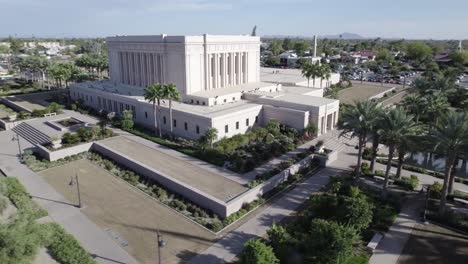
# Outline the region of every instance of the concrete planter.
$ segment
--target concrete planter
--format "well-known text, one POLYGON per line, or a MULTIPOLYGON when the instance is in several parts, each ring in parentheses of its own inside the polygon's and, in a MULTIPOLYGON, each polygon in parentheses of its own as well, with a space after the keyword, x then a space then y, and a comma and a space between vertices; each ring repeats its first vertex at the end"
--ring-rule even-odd
POLYGON ((338 156, 338 152, 333 150, 323 149, 325 150, 321 153, 317 154, 314 155, 314 159, 318 160, 319 161, 321 166, 324 167, 328 166, 331 163, 337 160, 338 156), (328 154, 326 154, 328 150, 329 151, 328 154))
POLYGON ((11 122, 16 120, 17 119, 17 115, 16 114, 14 115, 10 115, 8 116, 8 120, 11 122))

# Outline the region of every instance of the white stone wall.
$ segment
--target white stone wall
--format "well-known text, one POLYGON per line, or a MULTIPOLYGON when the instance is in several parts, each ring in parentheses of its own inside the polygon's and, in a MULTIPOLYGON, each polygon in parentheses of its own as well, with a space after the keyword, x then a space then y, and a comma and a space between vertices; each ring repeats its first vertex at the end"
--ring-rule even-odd
POLYGON ((135 36, 113 37, 107 39, 109 54, 109 69, 111 81, 116 84, 121 83, 143 87, 155 82, 164 83, 175 83, 182 94, 190 94, 207 90, 220 89, 240 84, 259 81, 260 75, 260 56, 259 51, 260 41, 259 37, 243 36, 214 36, 210 35, 196 36, 161 36, 135 36))
POLYGON ((306 127, 309 123, 309 111, 304 111, 296 110, 288 108, 277 107, 266 105, 263 108, 263 119, 265 123, 271 120, 277 120, 281 123, 287 125, 296 129, 300 131, 306 127))

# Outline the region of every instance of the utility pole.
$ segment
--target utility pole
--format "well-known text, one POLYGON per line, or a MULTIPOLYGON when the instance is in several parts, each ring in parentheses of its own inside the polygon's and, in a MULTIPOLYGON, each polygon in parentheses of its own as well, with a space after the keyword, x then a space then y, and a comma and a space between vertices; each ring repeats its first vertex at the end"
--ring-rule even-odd
POLYGON ((13 134, 12 141, 17 141, 18 149, 19 157, 21 160, 22 156, 22 152, 20 142, 20 137, 16 132, 14 136, 13 134))
POLYGON ((69 183, 70 188, 76 184, 77 188, 78 204, 78 208, 82 208, 82 204, 81 199, 80 189, 78 177, 78 173, 75 174, 75 178, 74 180, 72 175, 70 182, 69 183))
POLYGON ((156 229, 157 237, 158 254, 158 263, 161 264, 161 248, 164 248, 167 244, 163 239, 163 238, 158 229, 156 229))

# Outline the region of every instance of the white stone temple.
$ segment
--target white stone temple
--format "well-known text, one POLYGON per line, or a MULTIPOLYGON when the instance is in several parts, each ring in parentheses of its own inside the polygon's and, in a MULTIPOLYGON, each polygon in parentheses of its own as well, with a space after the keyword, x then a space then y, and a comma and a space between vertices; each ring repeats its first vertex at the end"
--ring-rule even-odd
POLYGON ((169 131, 169 122, 173 123, 174 133, 178 136, 190 139, 198 139, 208 128, 213 127, 218 130, 218 138, 227 137, 246 132, 257 126, 261 126, 274 119, 301 131, 311 123, 317 125, 321 134, 336 127, 339 108, 339 100, 323 98, 323 89, 339 81, 339 74, 334 74, 327 80, 316 79, 309 82, 304 78, 299 70, 288 69, 260 68, 260 38, 252 36, 227 36, 213 35, 191 36, 177 36, 157 35, 155 36, 119 36, 107 38, 109 58, 109 80, 73 84, 70 89, 72 99, 76 100, 81 99, 83 103, 96 109, 119 114, 124 110, 133 110, 135 122, 148 127, 154 128, 153 105, 143 98, 144 89, 151 83, 175 83, 182 96, 182 101, 173 103, 173 121, 169 120, 168 101, 162 100, 162 130, 169 131))

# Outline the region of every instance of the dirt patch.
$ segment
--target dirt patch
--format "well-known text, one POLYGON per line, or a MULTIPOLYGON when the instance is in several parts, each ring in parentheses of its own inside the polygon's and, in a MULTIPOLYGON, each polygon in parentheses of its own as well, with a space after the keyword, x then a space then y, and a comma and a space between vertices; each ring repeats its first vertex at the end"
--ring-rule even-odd
POLYGON ((76 205, 77 197, 76 187, 69 187, 70 178, 78 172, 82 201, 85 207, 81 210, 94 222, 109 234, 121 246, 141 263, 155 263, 157 259, 156 231, 159 230, 167 244, 161 253, 163 263, 179 263, 190 259, 193 255, 202 251, 210 246, 215 238, 213 234, 182 216, 173 210, 168 208, 147 196, 138 190, 110 174, 105 170, 95 165, 86 158, 46 170, 39 173, 50 184, 70 201, 76 205))
POLYGON ((340 91, 338 97, 341 103, 350 104, 354 104, 354 101, 359 100, 365 100, 371 97, 381 93, 389 90, 392 87, 376 85, 372 85, 364 83, 363 84, 357 83, 353 83, 353 86, 340 91))
POLYGON ((421 263, 442 264, 448 263, 453 264, 458 264, 467 263, 468 249, 468 236, 458 233, 446 228, 431 224, 426 225, 418 224, 415 227, 398 261, 398 264, 417 264, 421 263))

